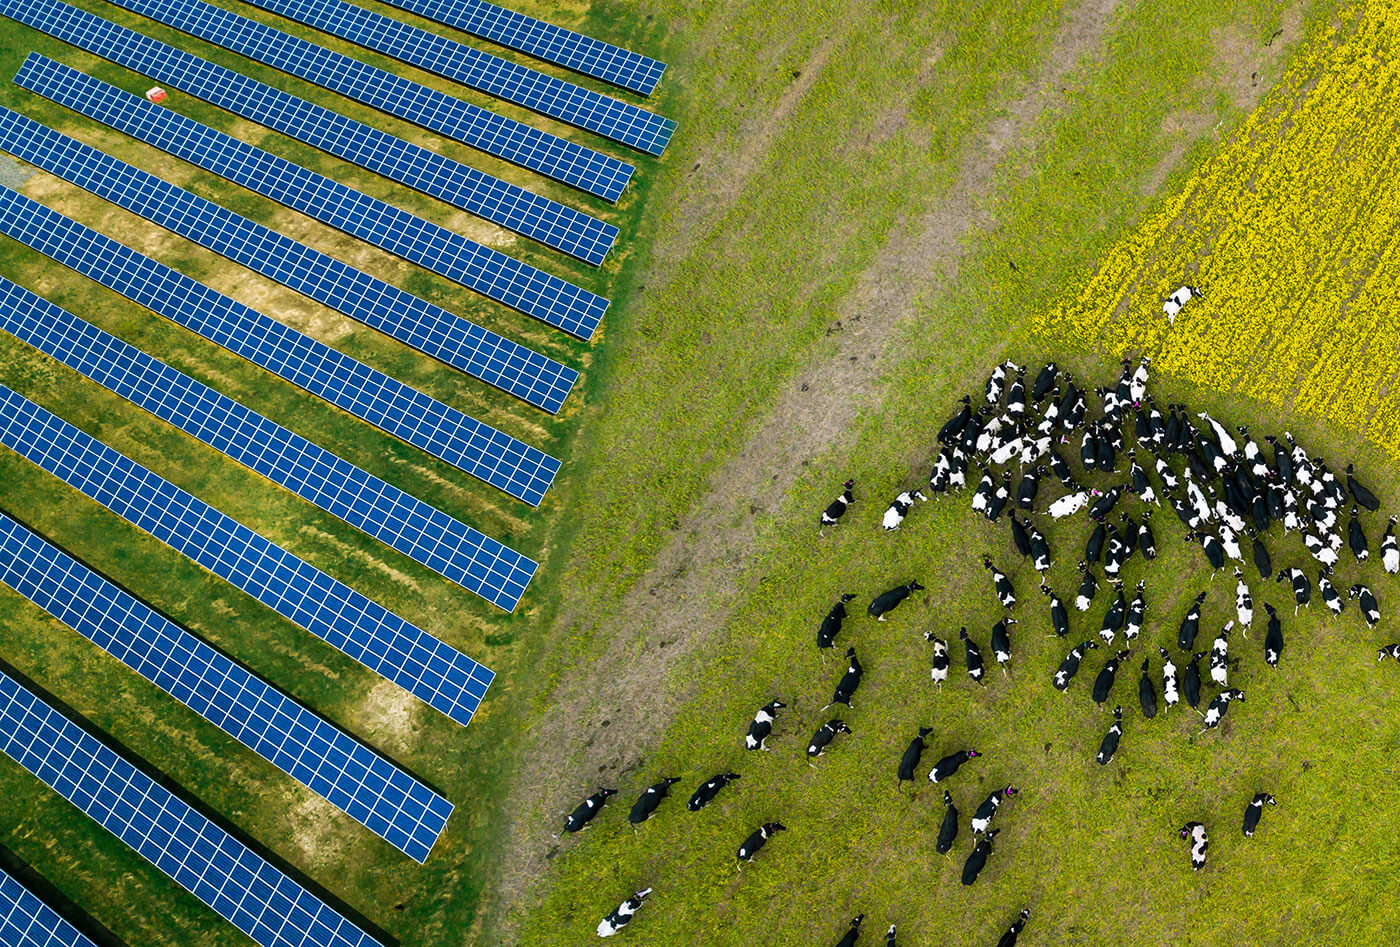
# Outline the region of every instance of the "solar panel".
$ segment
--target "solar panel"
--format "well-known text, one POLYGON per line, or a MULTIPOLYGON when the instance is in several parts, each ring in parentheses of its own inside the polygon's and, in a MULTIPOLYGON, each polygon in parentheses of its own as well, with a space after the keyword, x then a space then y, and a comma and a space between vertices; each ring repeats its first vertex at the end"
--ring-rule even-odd
POLYGON ((49 543, 13 519, 0 512, 0 581, 26 598, 416 860, 423 864, 452 812, 452 804, 407 773, 49 543))
POLYGON ((97 502, 441 712, 464 726, 469 722, 494 673, 386 609, 301 560, 106 445, 7 388, 0 385, 0 442, 97 502))
POLYGON ((500 543, 252 411, 173 368, 15 284, 0 277, 0 328, 326 511, 483 597, 506 582, 527 580, 537 565, 500 543), (487 581, 478 579, 480 569, 486 569, 487 581))
POLYGON ((631 165, 371 66, 197 0, 113 0, 120 6, 375 108, 611 201, 619 197, 635 169, 631 165))
POLYGON ((676 127, 674 122, 641 108, 558 79, 422 29, 338 0, 247 0, 254 5, 473 88, 654 155, 662 154, 676 127))
MULTIPOLYGON (((541 498, 559 469, 559 461, 306 336, 9 189, 0 186, 0 231, 161 315, 242 356, 392 435, 504 490, 516 483, 532 483, 524 495, 541 498)), ((513 607, 519 590, 504 590, 496 601, 513 607)))
POLYGON ((0 869, 0 943, 8 947, 94 947, 93 943, 8 873, 0 869))
POLYGON ((644 95, 652 94, 666 67, 664 63, 481 0, 383 0, 389 4, 508 47, 644 95))
POLYGON ((598 266, 618 236, 618 228, 436 153, 313 104, 55 0, 0 0, 1 13, 85 50, 285 134, 598 266))
MULTIPOLYGON (((21 85, 40 84, 38 92, 350 234, 581 338, 592 336, 609 301, 429 222, 53 62, 31 59, 15 80, 21 85), (47 76, 34 74, 50 65, 47 76)), ((468 372, 480 361, 504 363, 523 372, 549 372, 562 385, 561 373, 578 374, 455 315, 254 222, 11 111, 0 111, 0 148, 164 226, 468 372)))
POLYGON ((252 939, 262 947, 382 947, 379 942, 86 731, 4 673, 0 672, 0 750, 252 939))

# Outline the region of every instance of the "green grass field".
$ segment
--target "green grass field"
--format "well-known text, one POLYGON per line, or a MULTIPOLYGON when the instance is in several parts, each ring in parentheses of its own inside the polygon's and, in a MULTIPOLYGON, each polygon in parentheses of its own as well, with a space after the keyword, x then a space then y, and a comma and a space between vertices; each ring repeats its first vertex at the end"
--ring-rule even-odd
MULTIPOLYGON (((1274 84, 1303 35, 1351 12, 1341 2, 1138 3, 650 3, 525 7, 671 63, 657 107, 682 125, 664 159, 640 162, 639 183, 615 210, 448 144, 443 151, 619 223, 621 249, 598 274, 178 94, 171 107, 568 276, 615 300, 602 334, 588 348, 5 84, 0 101, 586 370, 564 416, 554 421, 42 174, 25 192, 564 458, 564 474, 541 511, 523 508, 4 239, 1 272, 543 562, 522 609, 508 617, 19 344, 0 336, 0 379, 489 665, 500 675, 477 720, 463 731, 7 452, 0 452, 2 506, 442 790, 459 808, 426 866, 420 867, 20 599, 0 594, 1 658, 401 945, 589 943, 596 921, 633 888, 654 884, 658 894, 624 936, 631 944, 835 943, 851 913, 869 913, 869 939, 897 920, 910 942, 990 943, 1023 905, 1037 912, 1021 943, 1381 943, 1396 920, 1386 886, 1400 853, 1380 824, 1389 810, 1387 763, 1400 734, 1384 707, 1395 691, 1356 615, 1288 617, 1284 666, 1269 674, 1251 637, 1236 682, 1251 698, 1213 735, 1179 710, 1146 725, 1132 709, 1119 758, 1105 771, 1089 760, 1108 721, 1086 698, 1097 658, 1065 698, 1047 684, 1067 645, 1043 638, 1049 626, 1028 567, 1013 572, 1023 603, 1011 678, 930 690, 922 631, 968 625, 985 648, 993 598, 976 558, 985 550, 1011 564, 1007 531, 974 520, 961 499, 920 507, 897 535, 873 525, 888 497, 925 479, 935 433, 961 392, 975 390, 998 359, 1055 360, 1104 383, 1116 367, 1029 334, 1030 317, 1058 298, 1274 84), (893 762, 919 724, 934 726, 932 755, 967 743, 988 753, 952 785, 964 811, 996 784, 1020 784, 988 873, 970 892, 932 846, 942 808, 931 790, 895 795, 893 762), (931 588, 881 626, 859 617, 847 625, 868 672, 844 736, 814 771, 801 754, 840 669, 817 660, 811 632, 838 590, 871 592, 913 576, 931 588), (632 797, 663 774, 683 776, 678 793, 731 766, 745 778, 699 817, 674 799, 635 837, 623 818, 632 797), (622 792, 589 833, 557 842, 562 815, 601 780, 622 792), (753 709, 777 694, 791 702, 764 757, 744 756, 740 738, 753 709), (848 475, 858 478, 861 501, 839 530, 818 540, 814 516, 848 475), (1172 830, 1202 816, 1214 831, 1209 870, 1194 876, 1172 830), (792 828, 739 875, 731 853, 750 828, 773 817, 792 828), (1279 796, 1257 838, 1243 845, 1236 826, 1245 801, 1260 787, 1279 796), (1366 808, 1342 814, 1344 793, 1366 808)), ((240 935, 18 768, 0 762, 0 841, 127 944, 243 944, 240 935)), ((1400 497, 1385 454, 1306 419, 1160 378, 1156 390, 1262 432, 1287 427, 1337 465, 1353 458, 1391 508, 1400 497)), ((1150 610, 1143 644, 1169 643, 1186 601, 1211 587, 1205 628, 1226 620, 1234 583, 1209 578, 1168 513, 1157 519, 1162 559, 1145 573, 1150 610)), ((422 143, 431 137, 98 2, 83 7, 422 143)), ((9 76, 33 48, 139 93, 147 83, 5 21, 0 66, 9 76)), ((1051 584, 1067 597, 1083 523, 1051 533, 1059 553, 1051 584)), ((241 7, 239 11, 348 52, 325 37, 241 7)), ((1121 674, 1117 694, 1130 708, 1136 665, 1121 674)), ((1384 606, 1395 588, 1368 571, 1384 606)), ((1275 560, 1305 558, 1294 538, 1275 560)), ((449 87, 357 50, 353 55, 449 87)), ((1255 593, 1282 606, 1282 588, 1255 593)))

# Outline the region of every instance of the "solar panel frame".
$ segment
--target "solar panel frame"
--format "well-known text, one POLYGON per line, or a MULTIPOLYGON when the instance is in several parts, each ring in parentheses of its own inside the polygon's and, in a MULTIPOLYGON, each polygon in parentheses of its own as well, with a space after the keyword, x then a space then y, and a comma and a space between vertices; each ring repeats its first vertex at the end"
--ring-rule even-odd
POLYGON ((468 724, 495 674, 479 663, 297 557, 7 387, 0 384, 0 443, 358 662, 464 726, 468 724))
MULTIPOLYGON (((542 497, 560 468, 560 461, 439 402, 190 278, 9 189, 0 186, 0 231, 182 326, 239 355, 374 426, 501 489, 508 480, 520 478, 534 482, 533 490, 542 497)), ((510 588, 491 600, 512 610, 523 589, 510 588)))
POLYGON ((85 730, 9 676, 0 671, 0 750, 262 947, 383 947, 385 946, 85 730))
MULTIPOLYGON (((332 257, 6 109, 0 112, 0 148, 105 198, 473 376, 485 380, 540 407, 563 402, 579 372, 332 257)), ((516 267, 490 275, 493 253, 442 228, 135 97, 41 57, 33 71, 20 70, 16 83, 317 219, 459 282, 487 282, 483 289, 507 303, 527 294, 545 311, 543 320, 575 335, 602 318, 571 285, 532 268, 516 267), (52 86, 86 79, 100 87, 101 99, 72 101, 86 83, 62 91, 52 86), (144 129, 137 126, 147 115, 134 109, 138 103, 176 121, 144 129), (57 69, 45 75, 45 63, 57 69)))
POLYGON ((217 7, 195 0, 113 0, 117 5, 390 114, 582 190, 615 202, 636 170, 630 164, 492 112, 217 7))
POLYGON ((0 869, 0 943, 10 947, 95 947, 94 943, 11 875, 0 869))
POLYGON ((454 809, 450 802, 403 770, 52 544, 0 511, 0 581, 140 675, 421 864, 427 858, 454 809))
POLYGON ((590 263, 600 265, 620 234, 615 226, 456 161, 135 32, 57 0, 0 0, 0 14, 196 97, 448 203, 590 263))
POLYGON ((665 63, 596 39, 481 0, 382 0, 388 4, 460 30, 643 95, 652 95, 666 68, 665 63))
POLYGON ((494 96, 656 156, 662 155, 677 126, 675 122, 639 107, 581 87, 392 18, 337 0, 246 0, 253 5, 494 96))
POLYGON ((0 278, 0 328, 314 505, 478 595, 535 571, 536 564, 508 547, 156 359, 7 279, 0 278), (478 566, 484 566, 490 581, 485 584, 474 576, 478 566))

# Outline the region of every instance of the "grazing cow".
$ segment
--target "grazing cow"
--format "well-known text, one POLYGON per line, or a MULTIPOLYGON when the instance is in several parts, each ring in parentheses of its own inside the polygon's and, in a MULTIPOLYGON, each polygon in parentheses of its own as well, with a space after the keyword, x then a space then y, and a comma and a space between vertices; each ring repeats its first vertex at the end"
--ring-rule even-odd
POLYGON ((1013 585, 1007 576, 996 567, 988 556, 983 556, 982 561, 983 567, 991 572, 997 597, 1004 608, 1011 608, 1016 602, 1013 585))
POLYGON ((956 839, 958 832, 959 813, 949 792, 945 789, 943 799, 945 810, 937 838, 936 849, 939 853, 946 855, 951 849, 956 839))
POLYGON ((916 500, 925 503, 927 499, 921 491, 916 490, 911 492, 907 491, 899 494, 883 514, 883 528, 887 531, 898 529, 916 500))
POLYGON ((1179 831, 1181 839, 1190 839, 1192 843, 1190 854, 1191 862, 1193 869, 1199 871, 1206 864, 1206 854, 1209 844, 1209 840, 1206 828, 1203 823, 1194 821, 1186 823, 1179 831))
POLYGON ((1359 561, 1363 561, 1369 557, 1369 549, 1364 531, 1358 520, 1358 507, 1352 506, 1350 513, 1350 519, 1348 529, 1348 538, 1349 546, 1355 558, 1359 561))
POLYGON ((741 868, 743 863, 751 862, 759 851, 765 846, 770 838, 778 832, 786 830, 785 826, 778 822, 770 822, 762 825, 748 836, 737 851, 737 859, 741 868))
POLYGON ((821 533, 828 526, 833 526, 837 524, 854 500, 853 494, 854 480, 848 479, 843 485, 844 489, 842 493, 821 513, 820 520, 821 533))
POLYGON ((855 916, 851 921, 849 928, 845 934, 837 944, 836 947, 855 947, 859 936, 860 926, 864 919, 864 914, 855 916))
POLYGON ((745 739, 746 749, 768 751, 765 744, 767 737, 771 734, 777 709, 784 708, 786 704, 778 700, 774 700, 760 708, 749 726, 745 739))
POLYGON ((850 733, 848 726, 838 718, 829 721, 818 728, 812 737, 807 748, 807 754, 809 760, 824 755, 825 749, 839 733, 850 733))
POLYGON ((1031 399, 1033 403, 1040 403, 1055 385, 1058 368, 1054 362, 1048 362, 1040 371, 1036 377, 1031 390, 1031 399))
POLYGON ((1071 650, 1061 662, 1052 682, 1054 687, 1062 692, 1066 690, 1069 684, 1077 673, 1083 657, 1088 650, 1097 649, 1100 645, 1090 640, 1083 642, 1071 650))
POLYGON ((995 659, 1001 668, 1005 677, 1007 664, 1010 658, 1010 642, 1008 626, 1016 623, 1014 619, 1008 619, 999 620, 993 627, 991 634, 991 645, 995 659))
POLYGON ((1019 417, 1025 414, 1026 408, 1026 389, 1023 370, 1017 372, 1017 376, 1008 389, 1007 394, 1007 413, 1014 417, 1019 417))
POLYGON ((676 777, 667 777, 647 788, 634 804, 629 813, 628 821, 635 826, 648 820, 662 801, 668 796, 670 787, 681 780, 676 777))
POLYGON ((1264 607, 1269 616, 1269 620, 1264 641, 1265 659, 1269 667, 1273 668, 1277 666, 1282 651, 1284 647, 1284 639, 1281 629, 1281 624, 1273 607, 1266 602, 1264 607))
POLYGON ((937 494, 946 492, 951 485, 951 478, 953 466, 951 452, 945 446, 940 452, 935 462, 928 481, 930 491, 937 494))
POLYGON ((1081 561, 1078 567, 1083 570, 1083 577, 1076 598, 1076 609, 1081 612, 1087 612, 1097 592, 1098 586, 1097 580, 1087 562, 1081 561))
POLYGON ((1017 506, 1025 511, 1033 509, 1039 486, 1039 481, 1044 472, 1042 467, 1036 466, 1024 474, 1017 490, 1017 506))
POLYGON ((596 930, 598 937, 606 937, 614 935, 628 925, 641 906, 644 900, 652 893, 653 889, 649 887, 642 890, 634 892, 632 896, 625 900, 613 911, 606 916, 597 926, 596 930))
POLYGON ((1100 521, 1109 515, 1118 501, 1123 491, 1122 485, 1112 488, 1101 496, 1090 508, 1089 514, 1092 519, 1100 521))
POLYGON ((1084 561, 1090 563, 1097 563, 1100 559, 1106 541, 1107 533, 1105 525, 1099 522, 1086 542, 1084 561))
POLYGON ((1198 663, 1200 659, 1207 656, 1208 652, 1202 651, 1193 654, 1185 669, 1183 676, 1183 691, 1187 704, 1193 708, 1198 708, 1201 698, 1201 681, 1198 663))
POLYGON ((1172 491, 1177 489, 1180 482, 1175 473, 1169 465, 1165 458, 1158 456, 1154 463, 1157 473, 1162 480, 1165 491, 1172 491))
POLYGON ((1214 697, 1208 706, 1207 711, 1203 715, 1205 726, 1203 731, 1216 728, 1223 718, 1228 708, 1229 703, 1233 700, 1244 701, 1244 694, 1236 689, 1229 689, 1221 692, 1214 697))
POLYGON ((920 727, 917 735, 910 743, 902 755, 897 771, 897 789, 901 789, 904 781, 913 781, 915 773, 926 745, 924 738, 933 731, 930 727, 920 727))
POLYGON ((1149 510, 1144 513, 1144 517, 1138 535, 1138 545, 1144 558, 1149 561, 1155 560, 1157 554, 1154 534, 1151 528, 1150 521, 1153 511, 1149 510))
POLYGON ((1047 450, 1047 457, 1051 470, 1062 485, 1073 492, 1083 492, 1074 480, 1070 468, 1064 458, 1056 450, 1047 450))
POLYGON ((1009 501, 1010 493, 1010 472, 1008 471, 1003 474, 1002 484, 998 486, 993 494, 985 515, 989 521, 996 521, 1009 501))
POLYGON ((1373 493, 1359 482, 1354 475, 1354 465, 1349 463, 1346 469, 1348 489, 1356 503, 1373 513, 1379 509, 1379 502, 1373 493))
POLYGON ((1048 586, 1042 584, 1040 588, 1043 594, 1050 598, 1050 612, 1052 627, 1056 636, 1063 637, 1067 635, 1070 629, 1067 612, 1063 604, 1048 586))
POLYGON ((1007 363, 1002 363, 994 367, 986 383, 985 390, 985 399, 988 405, 997 406, 1005 389, 1006 371, 1007 363))
POLYGON ((893 610, 910 595, 914 592, 924 590, 923 586, 915 580, 904 585, 895 587, 886 591, 875 597, 868 607, 867 612, 869 616, 881 621, 885 620, 884 616, 893 610))
POLYGON ((858 688, 863 674, 863 667, 856 656, 855 648, 851 647, 847 649, 848 667, 836 687, 831 701, 821 709, 824 709, 838 703, 852 708, 851 699, 858 688))
POLYGON ((1145 611, 1145 583, 1140 581, 1136 587, 1136 595, 1129 607, 1123 627, 1126 643, 1130 645, 1140 632, 1144 621, 1145 611))
POLYGON ((1109 540, 1104 559, 1104 569, 1106 576, 1112 579, 1117 579, 1122 567, 1132 550, 1111 523, 1108 527, 1109 535, 1109 540))
POLYGON ((1154 683, 1149 673, 1150 659, 1145 657, 1141 665, 1142 673, 1139 683, 1139 697, 1141 710, 1146 719, 1154 719, 1157 713, 1157 701, 1154 683))
POLYGON ((712 777, 700 786, 691 796, 687 803, 687 810, 694 812, 698 812, 709 804, 726 785, 742 777, 736 773, 721 773, 712 777))
POLYGON ((1163 697, 1167 708, 1171 708, 1178 703, 1180 698, 1176 673, 1176 666, 1172 661, 1168 651, 1164 648, 1159 647, 1158 650, 1164 662, 1163 669, 1163 697))
POLYGON ((1010 516, 1010 524, 1012 533, 1013 543, 1018 552, 1023 558, 1031 556, 1031 541, 1028 529, 1029 521, 1023 522, 1017 519, 1014 511, 1010 516))
POLYGON ((1059 498, 1051 503, 1048 509, 1052 518, 1057 520, 1071 515, 1086 507, 1090 501, 1091 493, 1086 490, 1079 490, 1059 498))
POLYGON ((984 665, 980 650, 968 635, 966 627, 962 627, 960 631, 960 638, 965 646, 967 672, 970 678, 976 682, 981 683, 984 672, 984 665))
POLYGON ((992 852, 992 844, 995 836, 999 833, 1000 829, 992 829, 982 839, 978 841, 965 863, 961 879, 963 886, 970 886, 975 883, 986 864, 988 857, 992 852))
POLYGON ((1029 908, 1022 910, 1018 917, 998 941, 997 947, 1016 947, 1019 936, 1030 916, 1029 908))
POLYGON ((1334 615, 1339 615, 1345 610, 1345 604, 1339 593, 1328 579, 1325 571, 1319 570, 1317 587, 1327 609, 1334 615))
POLYGON ((1048 570, 1051 564, 1050 549, 1047 541, 1043 534, 1032 524, 1030 528, 1030 538, 1032 561, 1032 566, 1037 572, 1042 574, 1048 570))
POLYGON ((833 648, 834 640, 841 630, 844 620, 848 614, 846 604, 858 597, 852 593, 844 593, 828 612, 817 631, 817 646, 822 650, 833 648))
POLYGON ((1306 574, 1296 567, 1278 572, 1275 580, 1280 583, 1286 580, 1291 583, 1295 599, 1295 616, 1298 609, 1309 604, 1311 600, 1311 584, 1306 574))
POLYGON ((1116 706, 1114 710, 1114 722, 1103 738, 1095 759, 1098 764, 1106 766, 1112 760, 1116 753, 1121 739, 1122 731, 1122 706, 1116 706))
POLYGON ((1400 662, 1400 644, 1391 644, 1378 649, 1378 661, 1383 661, 1386 657, 1390 657, 1400 662))
POLYGON ((1247 631, 1252 622, 1253 614, 1252 598, 1248 587, 1238 566, 1233 570, 1237 579, 1236 602, 1238 622, 1244 631, 1244 636, 1247 637, 1247 631))
POLYGON ((981 755, 977 750, 962 750, 944 757, 938 761, 930 772, 929 777, 930 782, 936 784, 949 778, 956 773, 961 766, 968 761, 981 755))
POLYGON ((1359 604, 1364 618, 1370 627, 1375 627, 1381 617, 1376 598, 1369 588, 1361 584, 1356 584, 1349 589, 1349 597, 1359 600, 1359 604))
POLYGON ((963 433, 972 416, 969 396, 964 395, 960 402, 962 406, 941 428, 937 438, 940 443, 950 446, 960 442, 963 433))
POLYGON ((1018 794, 1019 790, 1013 786, 1008 786, 1003 789, 993 790, 981 804, 976 811, 971 822, 971 828, 974 835, 983 834, 987 832, 996 813, 1004 798, 1012 797, 1018 794))
POLYGON ((1129 653, 1127 650, 1122 650, 1109 660, 1097 676, 1093 688, 1092 695, 1093 701, 1101 707, 1108 698, 1115 681, 1117 671, 1121 662, 1127 658, 1129 653))
POLYGON ((1203 591, 1197 595, 1190 610, 1184 618, 1180 626, 1178 636, 1178 646, 1182 651, 1190 652, 1193 646, 1198 632, 1201 613, 1201 608, 1207 593, 1203 591))
POLYGON ((601 810, 609 796, 616 794, 618 790, 599 787, 599 791, 589 796, 568 815, 564 828, 564 832, 575 833, 583 830, 601 810))
POLYGON ((1335 566, 1339 559, 1335 551, 1325 544, 1322 538, 1309 533, 1304 533, 1303 538, 1304 543, 1310 554, 1325 568, 1329 571, 1335 566))
POLYGON ((1227 677, 1229 664, 1228 653, 1228 641, 1233 622, 1227 622, 1217 638, 1213 642, 1210 654, 1209 668, 1212 681, 1223 687, 1227 686, 1227 677))
POLYGON ((1122 587, 1118 584, 1116 598, 1105 614, 1099 634, 1106 644, 1112 644, 1116 633, 1123 628, 1127 609, 1127 605, 1123 595, 1122 587))
POLYGON ((1260 792, 1255 794, 1252 800, 1246 809, 1243 821, 1243 836, 1248 838, 1253 836, 1261 818, 1264 804, 1276 805, 1275 799, 1270 793, 1260 792))
POLYGON ((1217 446, 1224 457, 1229 457, 1237 453, 1237 444, 1226 428, 1210 417, 1207 412, 1201 411, 1196 417, 1206 421, 1214 435, 1217 446))
POLYGON ((1260 577, 1266 580, 1272 577, 1272 566, 1271 557, 1261 539, 1256 534, 1253 538, 1253 560, 1260 577))
POLYGON ((948 679, 950 667, 947 645, 945 641, 937 637, 931 632, 927 632, 924 639, 933 643, 933 650, 931 676, 932 680, 940 686, 948 679))
POLYGON ((891 924, 887 931, 885 936, 886 940, 886 947, 897 947, 896 934, 897 925, 891 924))
POLYGON ((1400 544, 1395 537, 1395 528, 1397 521, 1400 517, 1391 516, 1381 544, 1381 561, 1384 569, 1387 573, 1394 574, 1400 570, 1400 544))

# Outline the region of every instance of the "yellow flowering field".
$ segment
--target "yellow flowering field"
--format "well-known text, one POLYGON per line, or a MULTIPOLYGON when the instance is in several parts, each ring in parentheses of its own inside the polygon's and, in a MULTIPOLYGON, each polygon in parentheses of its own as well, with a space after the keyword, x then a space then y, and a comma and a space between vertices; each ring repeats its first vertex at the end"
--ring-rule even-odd
POLYGON ((1312 36, 1279 86, 1144 224, 1108 252, 1097 270, 1081 287, 1035 321, 1038 330, 1074 345, 1121 354, 1150 353, 1157 369, 1212 387, 1284 404, 1363 430, 1369 438, 1400 455, 1400 298, 1396 273, 1400 186, 1396 164, 1400 133, 1400 4, 1389 0, 1357 5, 1346 18, 1312 36), (1187 303, 1170 327, 1161 302, 1182 283, 1200 287, 1204 297, 1187 303))

